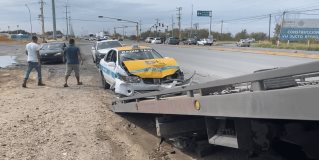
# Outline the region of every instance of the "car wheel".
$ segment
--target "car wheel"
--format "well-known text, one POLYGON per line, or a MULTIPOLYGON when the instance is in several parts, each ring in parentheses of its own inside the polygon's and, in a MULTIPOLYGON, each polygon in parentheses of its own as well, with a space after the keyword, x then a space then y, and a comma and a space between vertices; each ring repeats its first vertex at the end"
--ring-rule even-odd
POLYGON ((110 89, 110 86, 106 81, 101 71, 100 75, 101 73, 102 87, 104 89, 110 89))

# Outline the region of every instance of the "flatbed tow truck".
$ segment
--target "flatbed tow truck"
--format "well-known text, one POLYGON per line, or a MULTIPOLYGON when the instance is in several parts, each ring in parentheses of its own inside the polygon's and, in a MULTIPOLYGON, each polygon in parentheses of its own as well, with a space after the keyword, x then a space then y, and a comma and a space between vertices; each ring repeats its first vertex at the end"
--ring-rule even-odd
POLYGON ((119 113, 148 114, 152 114, 156 116, 156 123, 157 135, 163 138, 169 138, 181 136, 188 137, 201 134, 205 136, 206 141, 212 146, 222 146, 241 149, 246 151, 252 155, 275 150, 288 150, 288 153, 294 156, 293 159, 319 159, 319 66, 319 62, 313 62, 284 68, 279 68, 257 71, 251 74, 225 79, 216 80, 200 84, 179 87, 122 98, 113 101, 112 108, 114 112, 119 113), (298 147, 298 151, 294 150, 298 147))

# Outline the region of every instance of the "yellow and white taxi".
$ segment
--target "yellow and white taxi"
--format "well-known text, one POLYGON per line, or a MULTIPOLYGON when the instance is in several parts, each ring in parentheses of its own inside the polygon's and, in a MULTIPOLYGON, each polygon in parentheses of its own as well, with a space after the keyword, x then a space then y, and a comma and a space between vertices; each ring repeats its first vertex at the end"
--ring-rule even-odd
POLYGON ((108 52, 98 65, 102 79, 102 84, 105 89, 114 89, 116 94, 127 96, 131 96, 138 92, 153 91, 161 90, 167 88, 171 88, 180 84, 184 83, 184 75, 179 66, 174 58, 162 57, 158 52, 153 49, 149 47, 144 46, 132 45, 134 46, 129 46, 113 48, 108 52))

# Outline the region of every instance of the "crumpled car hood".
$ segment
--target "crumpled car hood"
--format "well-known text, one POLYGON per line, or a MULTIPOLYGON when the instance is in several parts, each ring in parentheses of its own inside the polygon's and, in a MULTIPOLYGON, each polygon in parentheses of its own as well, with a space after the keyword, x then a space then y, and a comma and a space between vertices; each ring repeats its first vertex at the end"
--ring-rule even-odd
POLYGON ((169 75, 170 75, 174 74, 178 69, 179 71, 179 67, 175 59, 171 58, 158 58, 158 59, 138 60, 133 60, 125 61, 123 62, 129 72, 134 75, 138 76, 141 78, 163 78, 169 75))

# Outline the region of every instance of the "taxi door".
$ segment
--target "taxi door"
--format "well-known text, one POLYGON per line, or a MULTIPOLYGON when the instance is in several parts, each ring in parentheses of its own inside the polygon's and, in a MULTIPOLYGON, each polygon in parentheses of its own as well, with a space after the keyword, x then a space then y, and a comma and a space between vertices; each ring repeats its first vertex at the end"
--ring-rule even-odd
POLYGON ((104 77, 108 84, 110 84, 111 88, 113 88, 115 84, 115 79, 117 76, 116 70, 117 52, 114 50, 110 50, 102 62, 102 64, 100 64, 104 77))

